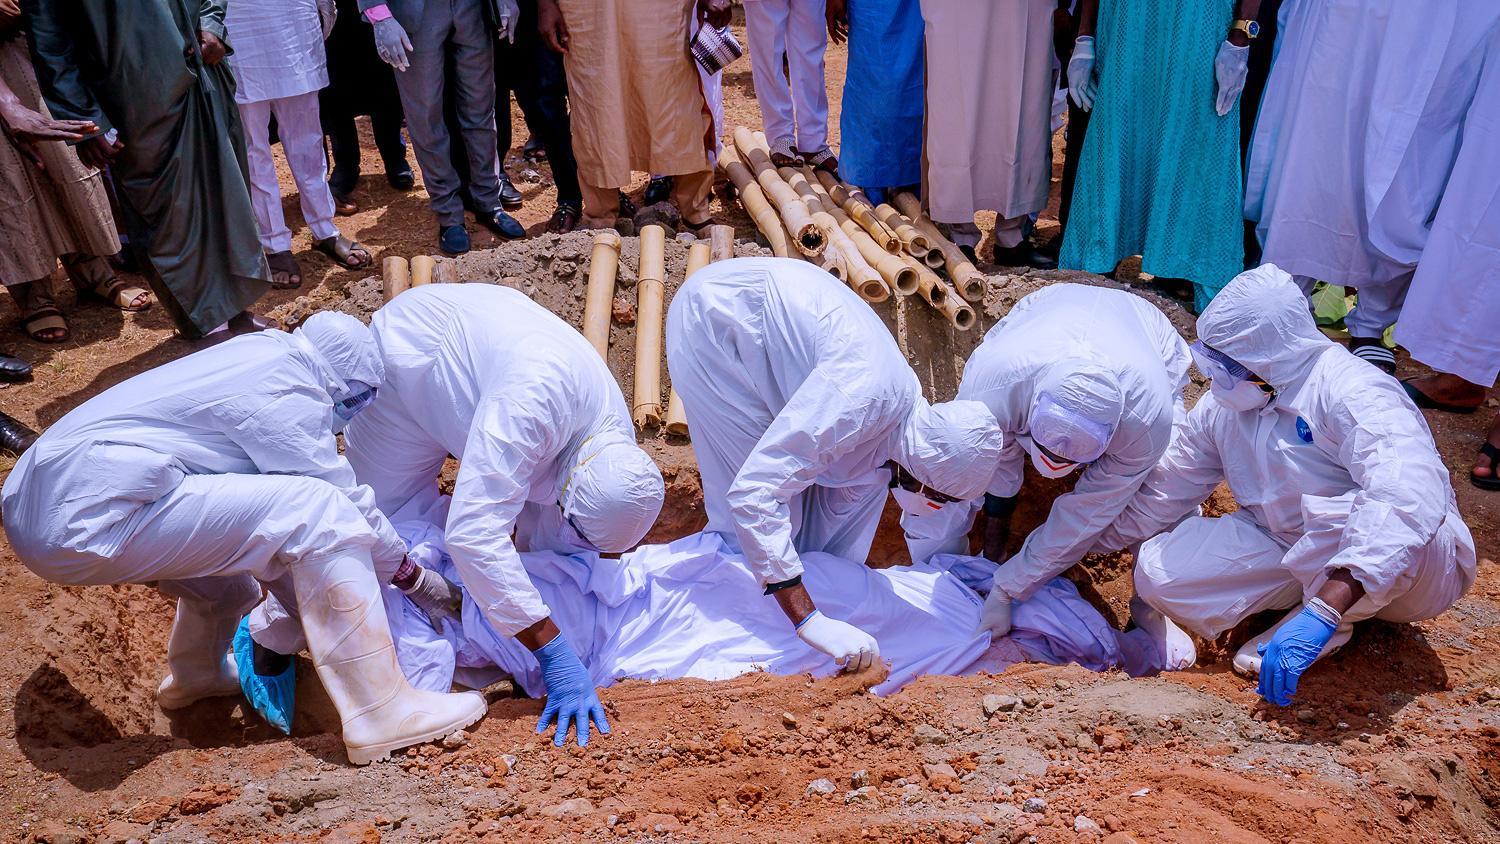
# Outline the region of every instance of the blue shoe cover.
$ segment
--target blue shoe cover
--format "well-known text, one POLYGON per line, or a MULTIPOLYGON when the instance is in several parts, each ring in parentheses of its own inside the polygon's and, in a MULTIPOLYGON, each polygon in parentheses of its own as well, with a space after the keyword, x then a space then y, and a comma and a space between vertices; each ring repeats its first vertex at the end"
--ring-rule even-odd
POLYGON ((282 673, 274 676, 260 676, 255 672, 253 654, 253 641, 249 632, 248 616, 241 620, 233 642, 233 650, 241 688, 244 696, 254 709, 271 725, 285 734, 290 735, 295 696, 295 663, 290 664, 282 673))

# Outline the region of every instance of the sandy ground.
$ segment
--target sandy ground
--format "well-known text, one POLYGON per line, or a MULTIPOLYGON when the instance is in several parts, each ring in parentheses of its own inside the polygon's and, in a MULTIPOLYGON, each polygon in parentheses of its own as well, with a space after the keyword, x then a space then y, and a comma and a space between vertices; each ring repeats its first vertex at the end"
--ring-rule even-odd
MULTIPOLYGON (((857 679, 750 676, 727 682, 623 683, 602 693, 616 733, 583 749, 558 750, 531 734, 540 703, 500 698, 471 734, 362 770, 345 765, 335 716, 303 661, 296 735, 282 738, 230 699, 206 702, 169 718, 153 705, 172 611, 168 601, 146 587, 57 588, 34 577, 0 544, 7 585, 0 620, 0 841, 511 841, 515 840, 997 842, 1330 842, 1500 841, 1500 576, 1487 558, 1471 593, 1441 619, 1417 625, 1365 624, 1348 647, 1307 675, 1297 703, 1285 710, 1264 705, 1222 659, 1245 632, 1203 646, 1207 664, 1184 673, 1139 680, 1067 667, 1019 666, 999 676, 924 679, 891 698, 874 698, 857 679)), ((26 341, 7 299, 0 345, 38 364, 34 383, 0 389, 0 409, 42 428, 98 391, 188 351, 159 309, 128 316, 90 304, 70 310, 75 337, 57 348, 26 341)), ((1024 293, 1057 280, 1116 283, 1064 271, 1011 276, 994 273, 974 332, 954 332, 914 299, 878 307, 934 399, 952 396, 962 361, 985 330, 1024 293)), ((462 278, 514 284, 574 324, 580 319, 590 236, 540 237, 501 248, 474 226, 476 252, 458 261, 462 278)), ((432 251, 434 232, 421 189, 398 195, 376 173, 357 194, 364 210, 340 224, 382 256, 432 251)), ((291 320, 323 306, 366 315, 379 302, 377 279, 339 270, 310 250, 305 230, 295 243, 307 277, 303 290, 268 296, 264 309, 291 320)), ((1496 556, 1497 497, 1473 490, 1462 477, 1489 419, 1435 414, 1429 418, 1483 557, 1496 556)), ((648 541, 675 538, 702 525, 701 497, 688 443, 651 432, 643 439, 668 476, 669 506, 648 541)), ((1124 622, 1130 559, 1114 554, 1069 573, 1116 624, 1124 622)), ((626 390, 632 379, 634 239, 627 239, 609 362, 626 390)), ((528 200, 519 216, 535 235, 552 209, 551 177, 512 158, 511 169, 528 200)), ((758 124, 746 63, 726 79, 730 123, 758 124)), ((1062 485, 1031 479, 1016 538, 1040 520, 1062 485)), ((889 511, 870 563, 898 565, 906 559, 889 511)), ((714 209, 742 235, 738 254, 760 254, 747 219, 717 198, 714 209)), ((844 51, 829 51, 835 140, 844 51)), ((668 244, 669 294, 680 282, 686 246, 668 244)), ((1188 334, 1192 320, 1173 303, 1138 285, 1188 334)), ((287 217, 299 221, 296 196, 287 195, 287 217)), ((1212 506, 1234 507, 1221 491, 1212 506)))

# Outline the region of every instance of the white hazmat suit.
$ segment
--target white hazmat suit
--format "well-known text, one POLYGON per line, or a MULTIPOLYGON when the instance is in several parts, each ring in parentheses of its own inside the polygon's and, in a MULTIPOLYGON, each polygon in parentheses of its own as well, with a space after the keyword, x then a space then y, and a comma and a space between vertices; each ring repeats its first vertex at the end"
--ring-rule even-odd
POLYGON ((399 296, 376 313, 372 325, 385 364, 386 384, 369 410, 354 420, 346 434, 347 454, 357 476, 374 490, 377 505, 392 515, 406 506, 424 507, 439 494, 437 480, 444 461, 451 453, 460 463, 444 538, 464 585, 496 632, 512 636, 549 616, 549 610, 526 573, 517 550, 549 550, 560 542, 571 551, 576 533, 602 552, 624 551, 637 544, 653 523, 663 503, 664 483, 655 463, 637 446, 625 398, 603 360, 578 331, 518 291, 488 283, 418 287, 399 296))
POLYGON ((746 258, 718 262, 695 273, 675 295, 667 319, 667 348, 671 377, 687 414, 703 488, 709 528, 740 552, 764 585, 789 581, 802 574, 801 552, 818 551, 861 562, 867 558, 891 482, 890 460, 939 493, 967 499, 982 492, 1001 443, 1001 432, 989 412, 973 401, 930 405, 890 332, 866 303, 829 274, 805 262, 780 258, 746 258))
POLYGON ((1199 401, 1134 499, 1097 544, 1096 551, 1114 550, 1142 540, 1134 581, 1139 597, 1193 633, 1211 639, 1255 612, 1298 606, 1318 593, 1332 570, 1345 569, 1364 587, 1365 595, 1341 615, 1344 625, 1371 617, 1405 623, 1434 617, 1456 602, 1474 582, 1476 561, 1473 538, 1458 512, 1449 477, 1422 416, 1394 380, 1365 364, 1318 331, 1295 281, 1272 264, 1237 276, 1197 321, 1201 342, 1237 362, 1275 388, 1275 397, 1261 410, 1233 411, 1210 392, 1199 401), (1227 481, 1240 510, 1218 518, 1199 517, 1197 508, 1220 481, 1227 481))
POLYGON ((261 598, 260 580, 287 605, 302 605, 315 665, 342 716, 351 760, 360 763, 473 722, 484 714, 483 702, 413 691, 398 672, 374 571, 394 571, 405 555, 404 545, 337 449, 333 403, 355 391, 382 384, 383 370, 373 338, 360 321, 342 314, 316 314, 294 333, 268 331, 242 337, 135 376, 77 407, 46 432, 17 464, 2 489, 6 531, 18 556, 30 570, 49 581, 67 584, 153 583, 179 601, 167 657, 171 671, 157 693, 163 708, 180 708, 205 697, 240 693, 237 675, 227 651, 240 617, 261 598))
MULTIPOLYGON (((1181 416, 1190 357, 1186 343, 1160 310, 1139 296, 1123 291, 1077 284, 1056 284, 1026 296, 991 330, 967 362, 958 392, 959 398, 981 402, 996 416, 1007 437, 1006 448, 989 465, 988 493, 1001 498, 1015 497, 1021 489, 1029 442, 1034 441, 1071 460, 1087 464, 1073 490, 1056 499, 1046 521, 1029 535, 1019 552, 1004 563, 995 577, 996 599, 1022 600, 1080 560, 1127 504, 1169 444, 1175 419, 1181 416), (1090 443, 1096 454, 1067 454, 1065 431, 1034 431, 1043 405, 1054 405, 1109 432, 1103 447, 1090 443)), ((964 553, 978 502, 929 515, 902 519, 911 542, 926 553, 964 553)))

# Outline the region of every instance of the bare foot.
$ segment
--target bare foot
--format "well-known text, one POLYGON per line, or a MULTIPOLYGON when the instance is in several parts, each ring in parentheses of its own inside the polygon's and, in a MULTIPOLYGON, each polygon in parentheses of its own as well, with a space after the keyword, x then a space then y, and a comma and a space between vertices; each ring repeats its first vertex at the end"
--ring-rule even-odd
POLYGON ((1434 401, 1462 407, 1478 407, 1484 400, 1487 390, 1456 375, 1441 373, 1409 380, 1410 386, 1434 401))

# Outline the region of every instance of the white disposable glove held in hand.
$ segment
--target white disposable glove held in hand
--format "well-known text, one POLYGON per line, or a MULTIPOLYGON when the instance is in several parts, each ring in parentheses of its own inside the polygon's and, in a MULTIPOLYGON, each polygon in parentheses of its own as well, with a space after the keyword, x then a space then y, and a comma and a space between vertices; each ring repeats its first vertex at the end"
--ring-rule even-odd
POLYGON ((1094 38, 1090 36, 1079 36, 1075 41, 1074 50, 1067 67, 1069 87, 1069 94, 1075 104, 1085 112, 1091 111, 1097 87, 1093 77, 1095 61, 1094 38))
POLYGON ((456 621, 460 618, 462 603, 462 593, 459 586, 432 569, 423 567, 410 588, 400 590, 406 595, 425 613, 435 629, 441 634, 445 632, 444 627, 445 620, 456 621))
POLYGON ((1248 72, 1248 46, 1237 46, 1226 40, 1220 46, 1215 59, 1215 70, 1217 85, 1215 109, 1218 116, 1223 117, 1233 108, 1245 85, 1248 72))
POLYGON ((851 673, 862 671, 876 664, 879 659, 878 645, 873 637, 853 625, 831 618, 816 610, 801 623, 796 631, 799 637, 809 645, 833 658, 835 662, 851 673))
POLYGON ((408 54, 413 48, 405 30, 393 16, 375 22, 373 26, 377 52, 381 59, 398 71, 404 72, 409 66, 408 54))
POLYGON ((495 7, 498 14, 498 34, 499 38, 513 44, 520 12, 517 0, 496 0, 495 7))
POLYGON ((317 0, 317 7, 319 12, 322 37, 325 41, 329 37, 336 22, 337 16, 337 8, 334 0, 317 0))
POLYGON ((993 639, 1008 634, 1012 626, 1012 600, 1009 595, 997 588, 992 588, 984 603, 978 628, 979 632, 990 631, 993 639))

